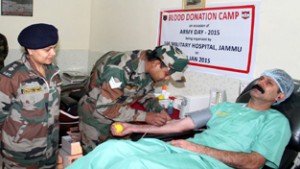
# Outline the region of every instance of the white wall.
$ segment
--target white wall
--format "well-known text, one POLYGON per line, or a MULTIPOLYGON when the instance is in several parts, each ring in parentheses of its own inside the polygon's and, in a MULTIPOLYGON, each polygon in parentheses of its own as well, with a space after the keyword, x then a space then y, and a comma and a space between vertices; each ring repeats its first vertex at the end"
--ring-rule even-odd
POLYGON ((57 63, 62 70, 76 69, 85 70, 88 62, 90 32, 91 11, 90 13, 91 1, 73 0, 34 0, 33 5, 33 17, 11 16, 0 16, 0 31, 7 37, 9 46, 9 54, 5 62, 5 65, 21 57, 21 48, 17 41, 17 37, 20 31, 25 27, 32 24, 41 22, 51 24, 57 27, 59 31, 59 39, 57 59, 57 63))
POLYGON ((93 7, 92 24, 91 31, 93 35, 91 39, 91 50, 99 51, 106 52, 104 51, 115 50, 144 49, 153 48, 156 43, 159 14, 160 8, 176 8, 181 7, 181 0, 108 0, 93 0, 93 7))
POLYGON ((125 51, 135 49, 153 49, 156 44, 159 13, 160 9, 165 8, 176 8, 181 7, 182 0, 134 0, 93 0, 92 3, 91 37, 90 42, 90 48, 91 50, 89 64, 89 68, 91 68, 96 59, 104 53, 111 50, 125 51))
POLYGON ((300 1, 298 0, 287 0, 283 1, 277 0, 262 0, 260 16, 260 22, 258 43, 257 58, 257 66, 256 73, 262 72, 265 68, 269 68, 278 67, 283 69, 287 71, 296 79, 300 79, 300 70, 299 72, 300 64, 299 58, 300 54, 300 49, 298 45, 300 44, 300 21, 299 23, 300 17, 299 9, 300 1))

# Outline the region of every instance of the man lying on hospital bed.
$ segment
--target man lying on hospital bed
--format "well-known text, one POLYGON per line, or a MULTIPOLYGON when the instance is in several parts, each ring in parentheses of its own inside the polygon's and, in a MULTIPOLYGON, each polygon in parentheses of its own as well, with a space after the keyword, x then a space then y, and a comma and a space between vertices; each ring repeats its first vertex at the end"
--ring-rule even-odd
POLYGON ((264 72, 258 80, 255 86, 249 91, 251 97, 248 103, 232 103, 224 102, 196 113, 190 114, 187 118, 172 122, 160 127, 148 125, 135 125, 127 123, 121 123, 125 130, 117 132, 114 127, 110 128, 113 134, 119 136, 123 136, 132 133, 139 133, 144 132, 158 134, 177 133, 193 129, 201 128, 206 125, 207 129, 191 138, 184 140, 183 139, 166 142, 157 139, 145 138, 141 139, 136 142, 128 140, 110 140, 98 146, 91 152, 85 156, 77 160, 66 169, 119 169, 130 168, 134 169, 143 168, 160 169, 164 168, 168 169, 181 168, 196 168, 211 169, 220 168, 224 169, 231 168, 260 168, 265 165, 274 168, 278 168, 283 152, 291 136, 289 123, 285 116, 276 110, 269 108, 273 105, 280 103, 290 96, 293 90, 294 86, 292 78, 284 71, 279 69, 272 69, 264 72))

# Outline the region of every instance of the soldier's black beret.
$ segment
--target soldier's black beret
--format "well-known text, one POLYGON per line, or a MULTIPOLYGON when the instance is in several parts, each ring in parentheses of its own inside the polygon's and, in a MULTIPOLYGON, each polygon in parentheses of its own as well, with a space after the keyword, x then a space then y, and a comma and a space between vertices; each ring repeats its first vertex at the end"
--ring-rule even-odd
POLYGON ((18 41, 20 45, 26 48, 33 49, 39 49, 43 48, 56 44, 58 41, 58 32, 57 28, 52 25, 47 24, 43 23, 37 23, 39 24, 34 24, 27 27, 23 29, 20 33, 18 37, 18 41))

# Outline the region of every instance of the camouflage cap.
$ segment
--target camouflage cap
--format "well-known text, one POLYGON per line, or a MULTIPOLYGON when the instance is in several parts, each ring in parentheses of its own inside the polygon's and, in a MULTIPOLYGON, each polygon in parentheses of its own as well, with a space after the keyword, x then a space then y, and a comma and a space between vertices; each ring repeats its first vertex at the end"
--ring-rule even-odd
POLYGON ((162 45, 164 46, 159 46, 154 49, 154 52, 155 50, 157 57, 158 55, 160 59, 169 69, 172 79, 178 82, 185 82, 185 78, 183 74, 183 73, 187 67, 188 62, 188 58, 179 48, 167 45, 162 45))

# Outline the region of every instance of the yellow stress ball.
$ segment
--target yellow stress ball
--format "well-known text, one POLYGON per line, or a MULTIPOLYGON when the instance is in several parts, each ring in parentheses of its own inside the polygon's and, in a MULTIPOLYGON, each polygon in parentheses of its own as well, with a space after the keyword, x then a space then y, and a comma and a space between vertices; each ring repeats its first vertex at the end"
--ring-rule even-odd
POLYGON ((115 130, 116 128, 116 133, 122 133, 124 129, 123 125, 119 123, 115 123, 114 126, 115 130))

